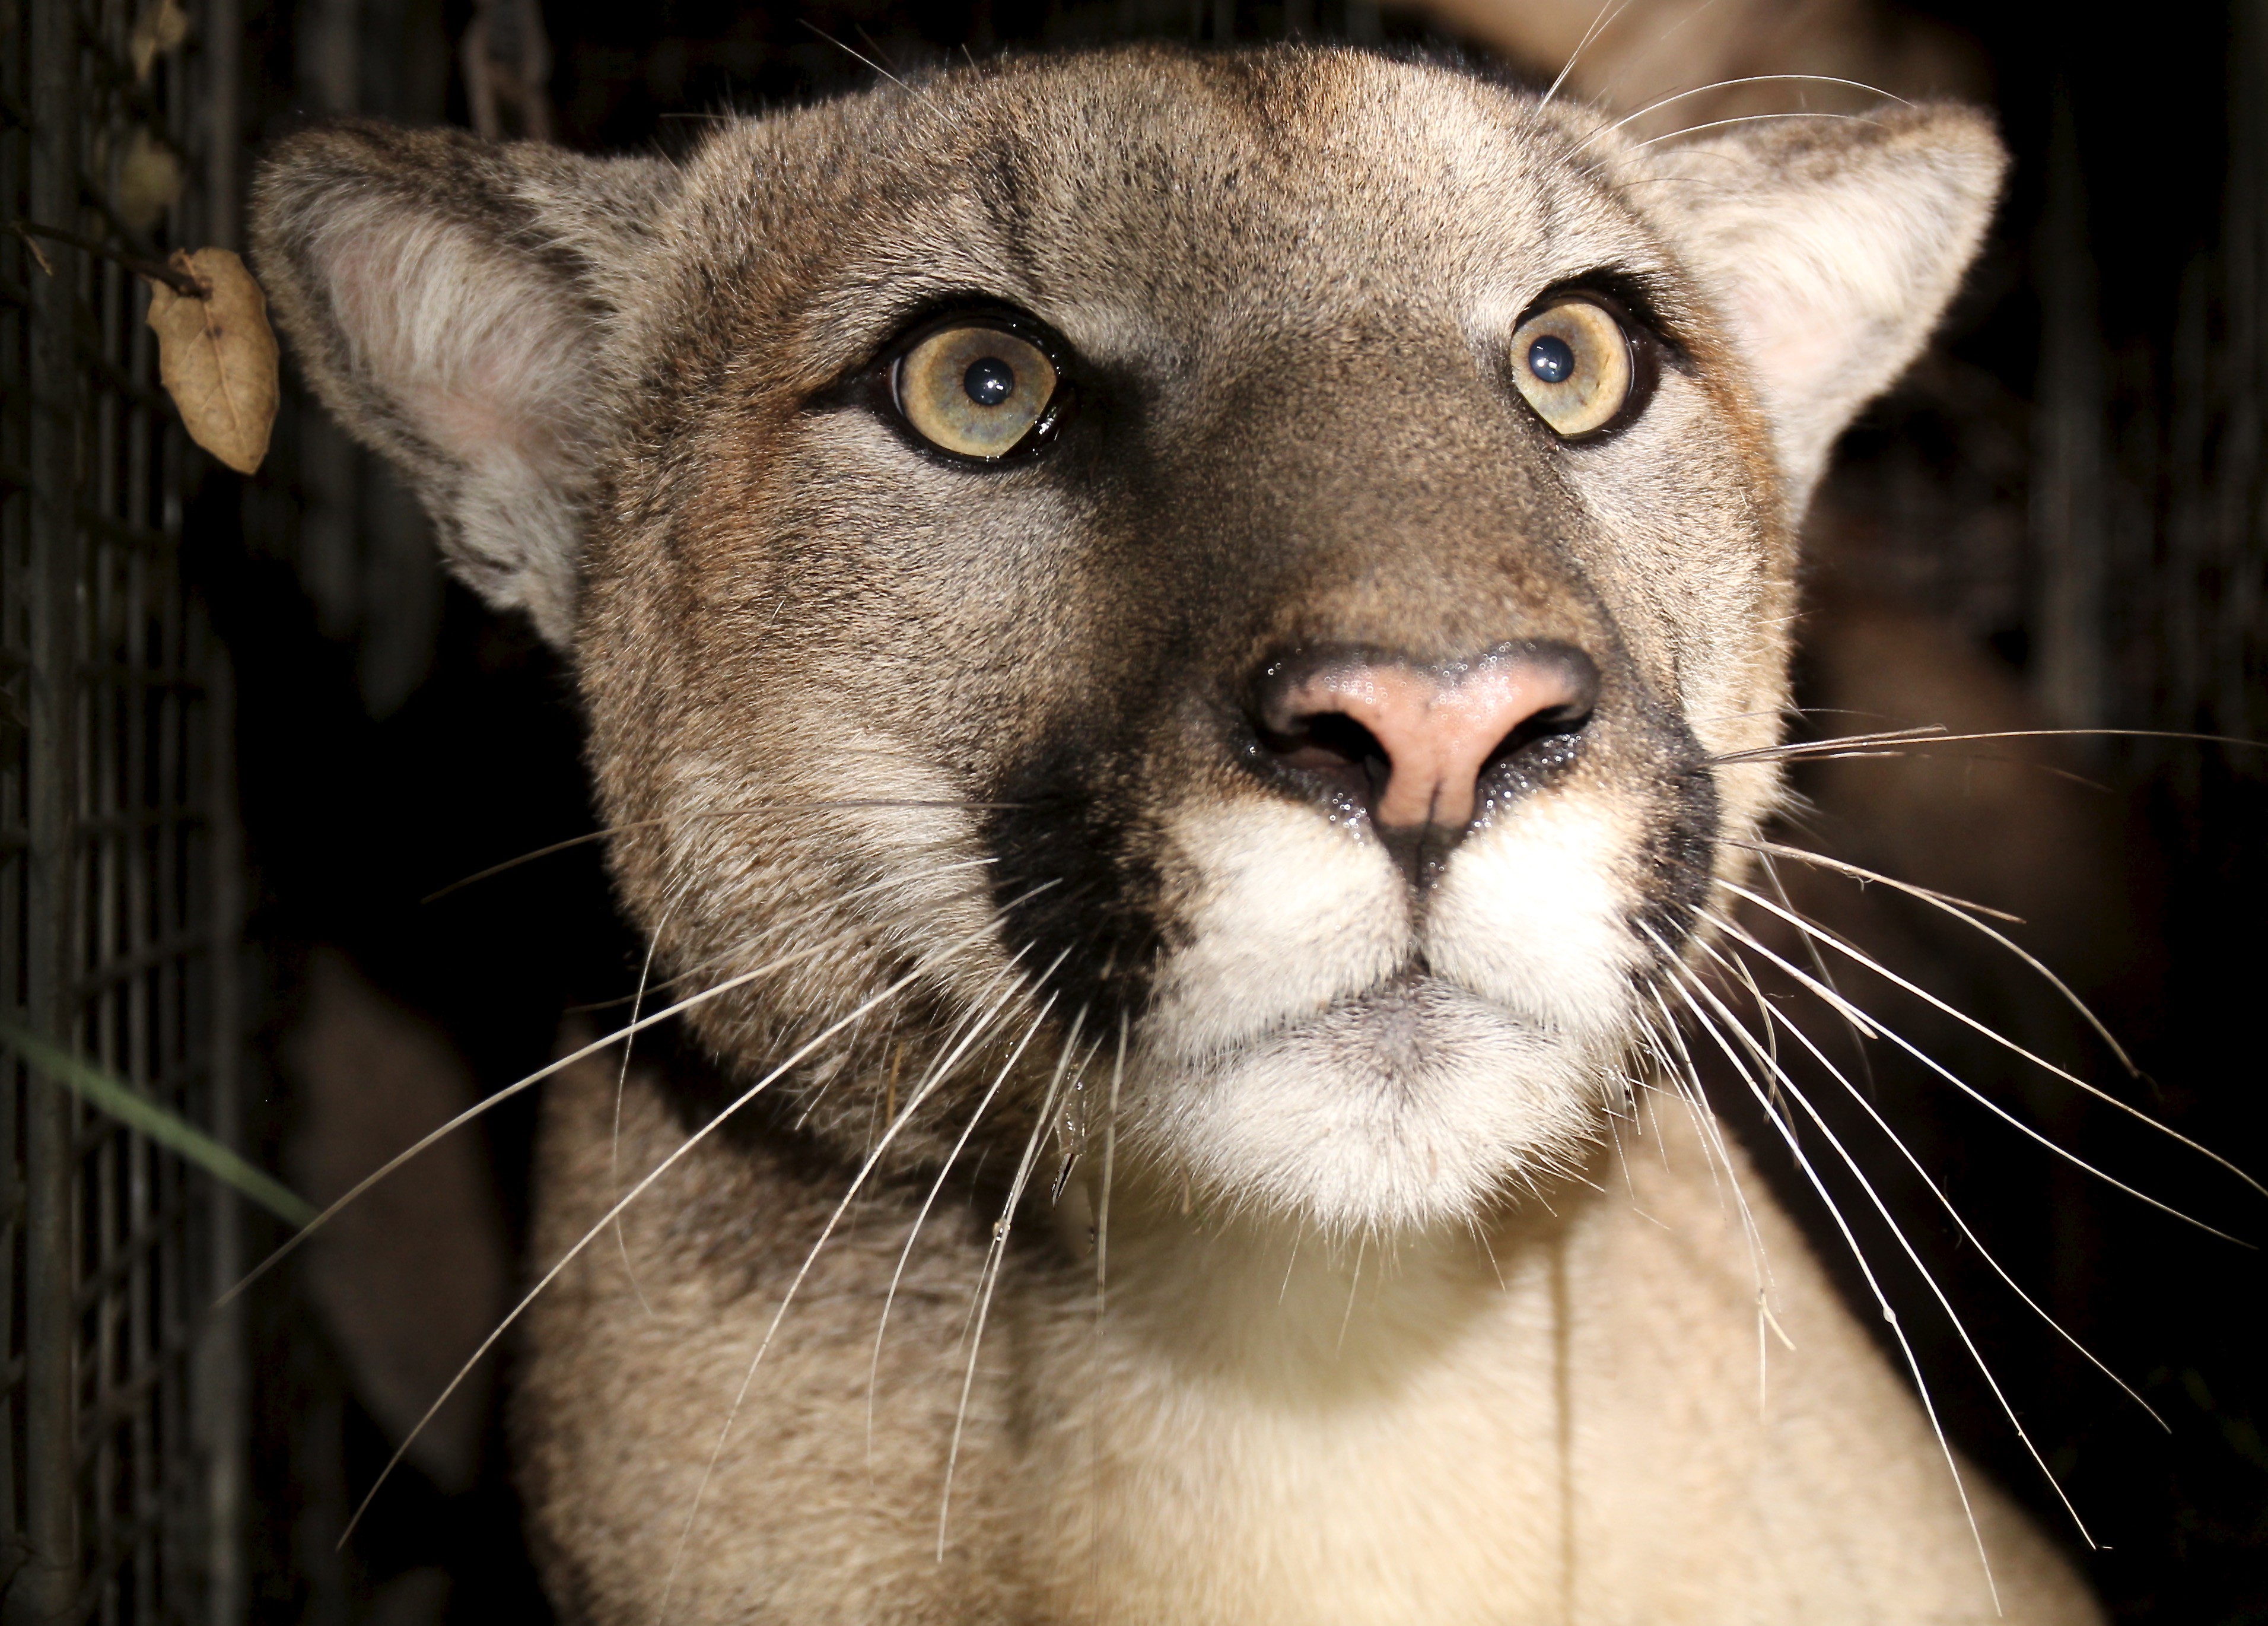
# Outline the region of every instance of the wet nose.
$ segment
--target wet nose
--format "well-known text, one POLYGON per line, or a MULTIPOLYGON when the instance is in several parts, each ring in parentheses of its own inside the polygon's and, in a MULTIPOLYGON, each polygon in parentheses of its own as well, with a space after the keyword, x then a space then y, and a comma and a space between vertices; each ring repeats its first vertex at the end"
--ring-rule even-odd
POLYGON ((1436 843, 1454 842, 1473 823, 1485 772, 1539 736, 1572 731, 1587 721, 1596 702, 1599 681, 1595 663, 1571 645, 1527 643, 1500 646, 1467 661, 1432 667, 1366 652, 1314 652, 1270 663, 1257 685, 1256 720, 1263 746, 1281 766, 1360 797, 1381 836, 1428 831, 1436 843))

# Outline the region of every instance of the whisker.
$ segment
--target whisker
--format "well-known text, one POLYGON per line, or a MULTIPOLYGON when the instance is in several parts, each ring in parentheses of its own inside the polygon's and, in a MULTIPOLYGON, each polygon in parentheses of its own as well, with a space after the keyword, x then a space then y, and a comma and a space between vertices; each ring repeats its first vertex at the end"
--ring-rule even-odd
POLYGON ((986 923, 906 973, 821 1031, 717 1113, 622 1195, 533 1286, 474 1351, 393 1453, 337 1539, 342 1550, 368 1508, 416 1439, 474 1369, 547 1287, 634 1201, 719 1127, 830 1038, 927 975, 938 960, 948 958, 989 936, 1011 908, 1055 883, 1047 883, 995 913, 986 923))
MULTIPOLYGON (((543 1080, 637 1033, 762 977, 826 953, 835 945, 823 942, 812 943, 620 1028, 489 1096, 430 1132, 365 1177, 294 1234, 216 1300, 215 1308, 226 1305, 297 1249, 351 1202, 439 1140, 543 1080)), ((843 902, 924 876, 889 878, 843 895, 843 902)), ((991 861, 975 859, 925 873, 932 876, 955 868, 981 866, 991 861)))
MULTIPOLYGON (((883 1341, 895 1300, 917 1238, 961 1153, 1009 1076, 1015 1060, 1022 1055, 1022 1044, 998 1072, 950 1149, 916 1214, 898 1257, 880 1315, 871 1355, 866 1395, 866 1447, 870 1464, 873 1449, 874 1402, 883 1341)), ((1061 964, 1061 956, 1041 977, 1040 983, 1061 964)), ((1048 1006, 1042 1008, 1042 1017, 1055 1002, 1051 994, 1048 1006)))
MULTIPOLYGON (((2031 1296, 2000 1263, 1974 1231, 1926 1168, 1876 1108, 1788 1016, 1768 1004, 1763 1008, 1768 1016, 1787 1028, 1790 1033, 1852 1098, 1905 1160, 1984 1262, 2038 1317, 2169 1432, 2171 1429, 2156 1409, 2031 1296)), ((1785 967, 1785 961, 1770 950, 1751 943, 1749 947, 1785 967)), ((1723 965, 1724 959, 1712 948, 1707 950, 1723 965)))
MULTIPOLYGON (((2049 983, 2091 1027, 2132 1077, 2141 1077, 2141 1070, 2109 1028, 2069 986, 2042 961, 2001 933, 1974 918, 1970 910, 2021 924, 2019 918, 1816 853, 1775 844, 1742 842, 1727 839, 1725 844, 1747 847, 1770 857, 1786 857, 1834 870, 1862 882, 1879 883, 1920 899, 1961 920, 2008 950, 2049 983)), ((1793 909, 1783 891, 1781 903, 1793 909)))
POLYGON ((1105 1130, 1101 1193, 1097 1211, 1096 1261, 1096 1311, 1098 1321, 1105 1311, 1107 1300, 1107 1269, 1109 1212, 1115 1168, 1115 1153, 1122 1084, 1124 1073, 1129 1020, 1126 1011, 1120 1010, 1117 1043, 1112 1074, 1105 1130))
POLYGON ((1573 70, 1584 51, 1631 4, 1631 0, 1603 0, 1600 10, 1539 102, 1539 107, 1550 106, 1573 70))
MULTIPOLYGON (((1660 953, 1673 986, 1704 1029, 1708 1031, 1760 1105, 1834 1223, 1903 1353, 1931 1427, 1951 1475, 1982 1564, 1997 1615, 2000 1609, 1997 1586, 1964 1480, 1910 1339, 1840 1208, 1834 1200, 1789 1122, 1774 1108, 1769 1094, 1742 1060, 1729 1038, 1693 998, 1695 989, 1723 1009, 1714 997, 1668 949, 1648 923, 1639 927, 1660 953)), ((1729 1023, 1761 1053, 1745 1028, 1727 1013, 1729 1023)))
POLYGON ((884 78, 911 94, 910 88, 897 76, 823 31, 806 18, 796 19, 823 41, 835 46, 884 78))
POLYGON ((1702 1137, 1705 1157, 1713 1154, 1712 1179, 1719 1164, 1731 1188, 1750 1255, 1752 1275, 1759 1293, 1759 1304, 1773 1282, 1768 1253, 1725 1139, 1723 1128, 1707 1105, 1697 1062, 1688 1049, 1678 1024, 1661 998, 1659 989, 1649 983, 1645 988, 1663 1021, 1662 1031, 1675 1049, 1683 1068, 1670 1070, 1673 1085, 1692 1115, 1702 1137))
MULTIPOLYGON (((1366 1228, 1358 1237, 1358 1252, 1350 1277, 1349 1293, 1334 1347, 1335 1356, 1343 1351, 1344 1337, 1354 1309, 1370 1231, 1366 1228)), ((1287 1283, 1291 1269, 1287 1265, 1287 1283)))
MULTIPOLYGON (((634 1033, 622 1040, 622 1057, 616 1081, 609 1146, 609 1188, 619 1197, 621 1191, 619 1152, 623 1103, 635 1041, 634 1033)), ((658 948, 668 920, 689 889, 689 882, 671 895, 651 936, 630 1008, 630 1022, 635 1024, 640 1014, 658 948)), ((649 1319, 654 1314, 640 1284, 628 1252, 626 1234, 619 1220, 614 1229, 622 1261, 633 1291, 649 1319)))
MULTIPOLYGON (((1079 1037, 1077 1022, 1064 1046, 1056 1071, 995 1225, 985 1266, 980 1275, 979 1296, 962 1388, 948 1451, 939 1514, 937 1558, 940 1563, 945 1560, 952 1488, 986 1324, 1014 1216, 1035 1164, 1041 1140, 1051 1123, 1057 1098, 1079 1037)), ((1083 1023, 1086 1011, 1082 1009, 1078 1023, 1083 1023)))
MULTIPOLYGON (((2078 1511, 2021 1422, 2015 1409, 2002 1390, 1998 1379, 1933 1274, 1930 1271, 1858 1162, 1790 1075, 1775 1061, 1772 1065, 1791 1097, 1795 1099, 1849 1171, 1887 1226, 1902 1251, 1912 1264, 1950 1321, 1955 1332, 2026 1450, 2048 1482, 2080 1535, 2091 1548, 2097 1546, 2078 1511)), ((1786 1025, 1800 1038, 1800 1031, 1781 1014, 1763 1001, 1763 997, 1751 978, 1748 983, 1762 1010, 1772 1025, 1786 1025)), ((1962 1230, 1974 1243, 1977 1239, 1940 1191, 1938 1195, 1962 1230)), ((1720 965, 1731 969, 1734 963, 1705 942, 1700 947, 1720 965)), ((1894 1143, 1913 1161, 1901 1139, 1883 1127, 1894 1143)), ((1711 1000, 1723 1012, 1727 1008, 1712 994, 1711 1000)), ((1746 1025, 1736 1024, 1736 1030, 1745 1036, 1749 1033, 1746 1025)), ((1931 1182, 1933 1192, 1937 1191, 1934 1182, 1931 1182)), ((1816 1048, 1807 1046, 1816 1055, 1816 1048)), ((2024 1295, 2027 1303, 2030 1302, 2028 1295, 2024 1295)), ((2004 1281, 2007 1275, 2001 1272, 2004 1281)), ((1997 1271, 1997 1261, 1992 1261, 1997 1271)), ((2055 1325, 2051 1317, 2050 1325, 2055 1325)))
MULTIPOLYGON (((1876 1086, 1868 1045, 1871 1031, 1843 1016, 1843 1024, 1851 1038, 1852 1050, 1870 1093, 1876 1086)), ((1761 866, 1782 905, 1793 910, 1793 903, 1771 853, 1759 854, 1761 866)), ((1818 945, 1807 936, 1801 936, 1808 959, 1822 981, 1841 992, 1818 945)))
MULTIPOLYGON (((1794 967, 1786 967, 1789 974, 1822 1001, 1847 1010, 1855 1019, 1867 1022, 1878 1036, 1889 1040, 1989 1112, 2060 1158, 2138 1201, 2226 1241, 2249 1249, 2254 1245, 2193 1217, 2102 1171, 2008 1111, 1891 1028, 1865 1015, 1834 990, 1807 977, 1794 967)), ((1770 953, 1727 921, 1718 920, 1719 927, 1761 952, 1770 953)))
MULTIPOLYGON (((2092 1083, 2037 1055, 1910 980, 1892 972, 1835 933, 1734 883, 1725 882, 1725 889, 1758 905, 1850 958, 1856 964, 1921 999, 2010 1052, 2220 1166, 2263 1195, 2268 1195, 2268 1186, 2222 1156, 2092 1083)), ((2006 1112, 1964 1082, 1955 1080, 1966 1092, 2058 1153, 2122 1190, 2225 1239, 2249 1247, 2252 1245, 2191 1217, 2099 1171, 2006 1112)), ((1876 1023, 1879 1031, 1905 1048, 1912 1048, 1896 1033, 1876 1023)), ((1823 996, 1841 1000, 1829 990, 1823 996)))
POLYGON ((715 818, 753 817, 772 813, 892 809, 932 809, 971 810, 1014 810, 1025 804, 943 799, 854 798, 785 801, 680 812, 606 826, 534 849, 460 878, 421 898, 421 905, 429 905, 468 887, 541 859, 635 831, 715 818))
MULTIPOLYGON (((757 1371, 789 1310, 823 1249, 892 1142, 950 1074, 949 1065, 933 1068, 864 1161, 792 1279, 739 1386, 699 1481, 666 1577, 657 1618, 666 1619, 669 1599, 715 1470, 757 1371)), ((1000 1071, 1005 1078, 1042 1024, 1054 1001, 1053 995, 1036 1015, 1000 1071)), ((969 1031, 970 1044, 1015 996, 1021 983, 1013 980, 985 1016, 969 1031)), ((1009 968, 1022 957, 1027 948, 1011 958, 1009 968)))
POLYGON ((1631 144, 1632 150, 1638 150, 1712 129, 1756 122, 1812 118, 1874 124, 1881 121, 1857 115, 1850 115, 1815 110, 1800 110, 1742 115, 1705 122, 1631 144))
MULTIPOLYGON (((1673 1088, 1702 1135, 1705 1165, 1709 1167, 1722 1212, 1724 1184, 1717 1179, 1717 1167, 1720 1161, 1730 1178, 1750 1259, 1752 1279, 1756 1285, 1757 1313, 1756 1319, 1759 1415, 1764 1415, 1768 1401, 1769 1347, 1767 1341, 1769 1265, 1760 1235, 1714 1115, 1706 1105, 1698 1068, 1684 1044, 1680 1027, 1652 980, 1642 986, 1662 1018, 1663 1030, 1675 1045, 1684 1069, 1668 1069, 1673 1088)), ((1667 1057, 1650 1022, 1640 1021, 1666 1064, 1667 1057)))
POLYGON ((1596 141, 1670 104, 1715 91, 1749 85, 1778 82, 1802 82, 1832 85, 1864 91, 1910 107, 1912 102, 1883 88, 1852 79, 1826 75, 1802 73, 1778 73, 1747 76, 1719 80, 1664 95, 1602 128, 1572 150, 1571 156, 1578 156, 1596 141))
POLYGON ((774 961, 644 1017, 582 1047, 487 1097, 432 1130, 363 1179, 278 1247, 216 1301, 216 1307, 225 1306, 283 1260, 350 1203, 432 1144, 497 1105, 563 1070, 607 1049, 637 1031, 668 1019, 762 977, 823 953, 830 945, 818 944, 774 961))
POLYGON ((2206 733, 2116 728, 2047 728, 1951 734, 1940 726, 1923 727, 1745 749, 1713 756, 1712 765, 1754 760, 1792 759, 1817 755, 1834 755, 1846 748, 1925 740, 1933 744, 2043 738, 2124 737, 2236 746, 2252 749, 2268 748, 2268 742, 2206 733))
POLYGON ((1751 840, 1731 837, 1718 837, 1719 843, 1767 856, 1794 859, 1833 869, 1861 882, 1877 882, 1937 905, 2019 925, 2027 924, 2025 918, 1953 894, 1905 882, 1822 854, 1764 840, 1751 840))

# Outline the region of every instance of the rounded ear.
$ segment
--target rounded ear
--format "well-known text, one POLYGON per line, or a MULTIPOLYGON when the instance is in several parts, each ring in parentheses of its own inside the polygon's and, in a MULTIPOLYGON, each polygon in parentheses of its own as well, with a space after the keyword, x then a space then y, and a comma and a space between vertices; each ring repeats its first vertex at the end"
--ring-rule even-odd
POLYGON ((254 262, 276 315, 323 403, 357 436, 397 465, 432 516, 453 570, 492 603, 525 610, 546 639, 563 647, 571 637, 585 506, 596 458, 612 430, 612 331, 648 251, 650 222, 676 188, 676 169, 658 160, 589 160, 536 144, 490 144, 459 132, 356 124, 310 132, 286 142, 261 166, 252 205, 254 262))
POLYGON ((1796 512, 1808 501, 1836 439, 1859 410, 1895 381, 1925 344, 1979 248, 1999 192, 2007 158, 1987 118, 1969 107, 1940 104, 1902 107, 1866 120, 1822 116, 1749 125, 1715 138, 1654 152, 1646 168, 1671 184, 1647 191, 1661 220, 1713 299, 1762 400, 1796 512))

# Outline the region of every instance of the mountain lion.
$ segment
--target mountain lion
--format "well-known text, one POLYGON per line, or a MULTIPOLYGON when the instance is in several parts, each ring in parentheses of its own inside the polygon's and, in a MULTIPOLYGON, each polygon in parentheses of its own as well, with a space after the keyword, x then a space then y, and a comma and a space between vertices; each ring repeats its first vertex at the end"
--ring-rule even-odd
POLYGON ((600 1622, 2076 1622, 2099 1617, 2050 1545, 1951 1454, 1696 1095, 1704 1051, 1768 1091, 1771 1046, 1727 1001, 1732 921, 1777 797, 1798 522, 1840 428, 1917 354, 1981 240, 2004 166, 1984 120, 1948 105, 1738 124, 1679 144, 1636 142, 1594 112, 1428 62, 1298 46, 1212 56, 1158 48, 971 65, 814 107, 718 122, 681 163, 363 126, 309 132, 271 157, 257 190, 258 263, 322 398, 416 485, 461 576, 572 653, 622 903, 653 945, 634 1053, 592 1046, 551 1082, 515 1427, 538 1550, 563 1615, 600 1622))

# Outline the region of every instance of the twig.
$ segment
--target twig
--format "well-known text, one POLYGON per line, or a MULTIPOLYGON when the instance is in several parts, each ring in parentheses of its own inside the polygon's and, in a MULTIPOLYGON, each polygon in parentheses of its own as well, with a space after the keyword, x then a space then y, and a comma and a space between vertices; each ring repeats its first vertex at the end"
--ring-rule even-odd
POLYGON ((67 231, 18 220, 11 222, 11 229, 23 240, 49 275, 55 274, 32 238, 45 238, 107 259, 141 277, 166 285, 183 298, 209 299, 211 290, 196 276, 175 267, 117 250, 99 241, 67 231))

